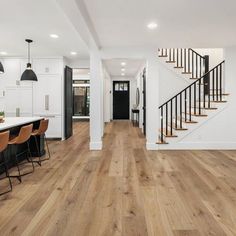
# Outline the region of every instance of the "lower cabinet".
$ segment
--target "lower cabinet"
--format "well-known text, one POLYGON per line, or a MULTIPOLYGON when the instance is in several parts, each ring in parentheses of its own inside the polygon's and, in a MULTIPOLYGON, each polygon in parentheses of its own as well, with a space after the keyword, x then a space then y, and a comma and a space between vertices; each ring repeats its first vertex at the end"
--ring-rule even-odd
POLYGON ((52 115, 44 114, 46 115, 40 114, 34 114, 34 116, 39 116, 49 120, 49 124, 48 129, 46 133, 47 138, 62 138, 62 117, 58 115, 52 115))

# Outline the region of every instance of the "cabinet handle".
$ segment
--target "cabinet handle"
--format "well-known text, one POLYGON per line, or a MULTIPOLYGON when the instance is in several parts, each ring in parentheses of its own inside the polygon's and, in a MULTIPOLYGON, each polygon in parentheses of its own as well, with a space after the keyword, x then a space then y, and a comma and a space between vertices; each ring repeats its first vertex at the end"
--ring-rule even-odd
POLYGON ((43 116, 43 115, 39 117, 50 118, 55 118, 55 116, 53 115, 45 115, 43 116))
POLYGON ((47 110, 48 112, 49 108, 49 95, 45 95, 45 110, 47 110))

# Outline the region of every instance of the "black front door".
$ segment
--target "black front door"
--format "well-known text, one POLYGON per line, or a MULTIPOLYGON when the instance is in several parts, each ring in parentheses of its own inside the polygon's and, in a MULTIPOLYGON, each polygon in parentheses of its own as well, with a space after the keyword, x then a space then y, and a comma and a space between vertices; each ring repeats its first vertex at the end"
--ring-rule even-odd
POLYGON ((72 124, 73 108, 73 100, 72 83, 72 70, 70 67, 66 66, 65 69, 65 138, 67 139, 72 136, 73 130, 72 124))
POLYGON ((114 81, 113 84, 113 119, 129 119, 129 115, 130 111, 129 104, 130 97, 129 90, 129 81, 114 81))

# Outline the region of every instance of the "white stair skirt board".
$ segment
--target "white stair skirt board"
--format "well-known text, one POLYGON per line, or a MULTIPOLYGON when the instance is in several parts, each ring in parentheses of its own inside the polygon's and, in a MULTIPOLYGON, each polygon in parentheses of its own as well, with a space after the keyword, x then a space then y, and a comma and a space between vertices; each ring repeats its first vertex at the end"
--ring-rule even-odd
POLYGON ((158 145, 155 143, 148 143, 147 141, 146 145, 146 149, 150 151, 154 151, 159 149, 159 145, 158 145))
POLYGON ((99 142, 90 142, 90 150, 99 150, 97 151, 102 150, 102 145, 103 147, 102 142, 103 141, 99 142))

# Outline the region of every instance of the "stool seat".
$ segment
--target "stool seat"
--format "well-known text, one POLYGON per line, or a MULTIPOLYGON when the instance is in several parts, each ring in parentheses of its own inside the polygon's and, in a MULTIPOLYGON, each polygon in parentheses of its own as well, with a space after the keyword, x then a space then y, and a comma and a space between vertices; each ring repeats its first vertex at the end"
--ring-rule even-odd
POLYGON ((9 138, 8 144, 11 145, 15 144, 17 140, 18 136, 16 135, 11 135, 9 138))

